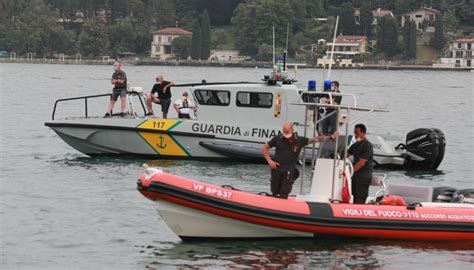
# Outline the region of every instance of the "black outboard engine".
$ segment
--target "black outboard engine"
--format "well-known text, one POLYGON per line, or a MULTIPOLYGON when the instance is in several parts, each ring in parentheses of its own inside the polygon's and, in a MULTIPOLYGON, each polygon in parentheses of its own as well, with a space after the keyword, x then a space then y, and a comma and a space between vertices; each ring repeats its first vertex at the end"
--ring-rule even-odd
POLYGON ((435 202, 441 202, 448 203, 452 201, 453 200, 453 196, 454 194, 457 190, 456 188, 447 186, 442 186, 444 187, 438 187, 433 189, 433 196, 432 201, 435 202))
POLYGON ((451 202, 456 203, 463 203, 474 204, 474 189, 463 189, 455 192, 453 195, 451 202))
POLYGON ((432 128, 421 128, 412 131, 407 134, 405 147, 406 153, 404 164, 404 169, 425 170, 436 170, 442 161, 444 157, 446 143, 446 139, 443 132, 441 130, 432 128))

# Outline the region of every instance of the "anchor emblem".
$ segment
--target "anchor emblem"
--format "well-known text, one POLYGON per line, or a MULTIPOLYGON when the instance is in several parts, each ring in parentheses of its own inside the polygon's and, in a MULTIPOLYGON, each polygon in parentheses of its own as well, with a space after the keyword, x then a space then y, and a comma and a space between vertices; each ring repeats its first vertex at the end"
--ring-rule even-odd
POLYGON ((159 147, 161 149, 162 149, 166 148, 167 144, 164 144, 164 138, 161 134, 159 138, 160 140, 159 144, 156 144, 158 148, 159 147))

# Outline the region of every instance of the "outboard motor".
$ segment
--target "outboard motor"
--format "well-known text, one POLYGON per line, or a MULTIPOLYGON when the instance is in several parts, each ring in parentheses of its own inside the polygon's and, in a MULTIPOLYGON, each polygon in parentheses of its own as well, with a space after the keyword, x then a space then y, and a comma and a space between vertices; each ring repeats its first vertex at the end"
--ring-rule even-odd
POLYGON ((463 203, 474 204, 474 189, 462 189, 464 190, 459 190, 454 193, 451 202, 456 203, 463 203))
POLYGON ((432 201, 435 202, 441 202, 448 203, 452 201, 454 193, 458 190, 456 188, 447 186, 442 186, 444 187, 438 187, 433 189, 433 196, 432 201))
POLYGON ((406 153, 404 163, 405 169, 428 170, 436 170, 442 161, 444 156, 446 141, 444 134, 439 129, 421 128, 412 131, 407 134, 405 147, 406 153))

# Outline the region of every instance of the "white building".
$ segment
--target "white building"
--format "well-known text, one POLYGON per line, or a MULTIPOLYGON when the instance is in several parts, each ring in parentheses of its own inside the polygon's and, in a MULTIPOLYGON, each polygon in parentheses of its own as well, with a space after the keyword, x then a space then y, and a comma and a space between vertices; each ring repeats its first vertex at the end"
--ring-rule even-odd
POLYGON ((181 28, 166 28, 152 33, 153 37, 151 45, 151 57, 156 57, 160 59, 164 59, 173 58, 174 56, 172 52, 171 46, 172 40, 178 37, 183 36, 192 35, 192 32, 190 32, 181 28))
POLYGON ((473 67, 473 53, 472 53, 474 46, 474 38, 462 38, 454 41, 450 46, 446 53, 446 57, 440 58, 437 63, 433 64, 434 67, 462 67, 466 68, 473 67))
POLYGON ((211 54, 209 59, 212 61, 225 61, 223 62, 232 61, 234 62, 243 61, 251 58, 248 56, 240 56, 239 51, 233 50, 211 50, 211 54))
MULTIPOLYGON (((368 41, 366 36, 347 36, 341 35, 336 37, 336 40, 334 44, 334 58, 341 58, 352 59, 355 55, 364 53, 368 52, 368 41)), ((327 56, 330 56, 333 44, 331 41, 326 44, 327 51, 326 52, 327 56)))
POLYGON ((414 21, 416 24, 417 30, 421 30, 423 28, 423 24, 426 24, 426 28, 425 31, 428 32, 434 32, 435 30, 434 24, 436 17, 436 16, 441 15, 439 11, 435 9, 426 7, 422 7, 418 9, 407 13, 402 15, 401 20, 401 26, 403 27, 405 23, 405 17, 408 16, 410 20, 410 21, 414 21))

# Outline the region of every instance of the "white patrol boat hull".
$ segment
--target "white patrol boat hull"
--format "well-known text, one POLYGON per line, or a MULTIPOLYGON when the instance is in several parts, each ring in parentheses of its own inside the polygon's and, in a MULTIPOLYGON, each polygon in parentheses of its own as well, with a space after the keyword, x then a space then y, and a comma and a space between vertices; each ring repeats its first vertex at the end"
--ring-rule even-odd
MULTIPOLYGON (((220 83, 192 85, 189 91, 198 114, 192 119, 183 119, 173 118, 177 114, 171 109, 169 115, 170 119, 145 118, 144 93, 138 93, 139 100, 144 111, 143 115, 138 115, 134 109, 132 95, 127 96, 129 104, 128 110, 132 112, 123 117, 113 117, 108 118, 88 117, 87 100, 94 97, 103 97, 103 95, 69 98, 56 101, 52 119, 55 119, 57 102, 86 99, 85 117, 47 121, 45 125, 51 128, 67 143, 79 151, 89 156, 106 155, 133 155, 154 158, 176 159, 231 160, 264 161, 261 153, 262 145, 279 133, 283 123, 287 121, 293 121, 295 131, 300 136, 312 137, 315 131, 313 114, 318 109, 306 109, 299 103, 306 95, 293 84, 279 82, 274 84, 258 83, 220 83)), ((414 152, 410 157, 409 169, 436 169, 443 157, 445 141, 439 148, 438 143, 444 136, 441 131, 434 129, 419 129, 409 133, 411 138, 409 148, 398 147, 403 139, 392 141, 380 136, 367 134, 374 147, 374 160, 377 165, 400 167, 405 166, 407 153, 414 152)), ((323 151, 329 143, 323 143, 320 155, 310 147, 305 150, 306 160, 310 160, 316 155, 327 157, 334 153, 330 150, 323 151)), ((345 123, 347 111, 341 111, 339 123, 345 123)), ((344 138, 340 138, 339 143, 349 142, 344 138)), ((353 95, 347 94, 351 99, 356 100, 353 95)), ((311 92, 320 96, 322 92, 311 92)))
MULTIPOLYGON (((152 158, 174 159, 231 160, 258 162, 264 162, 261 150, 263 145, 279 132, 279 127, 260 127, 227 125, 212 123, 205 123, 194 120, 142 118, 106 118, 79 118, 75 119, 48 122, 44 124, 53 129, 65 142, 78 151, 90 156, 109 155, 131 155, 152 158)), ((374 158, 377 165, 403 166, 403 152, 394 150, 389 153, 391 143, 385 142, 380 136, 372 136, 377 141, 374 158)), ((313 152, 312 148, 306 148, 306 158, 309 162, 313 154, 317 155, 317 151, 313 152)), ((297 128, 299 134, 303 134, 302 127, 297 128)))

